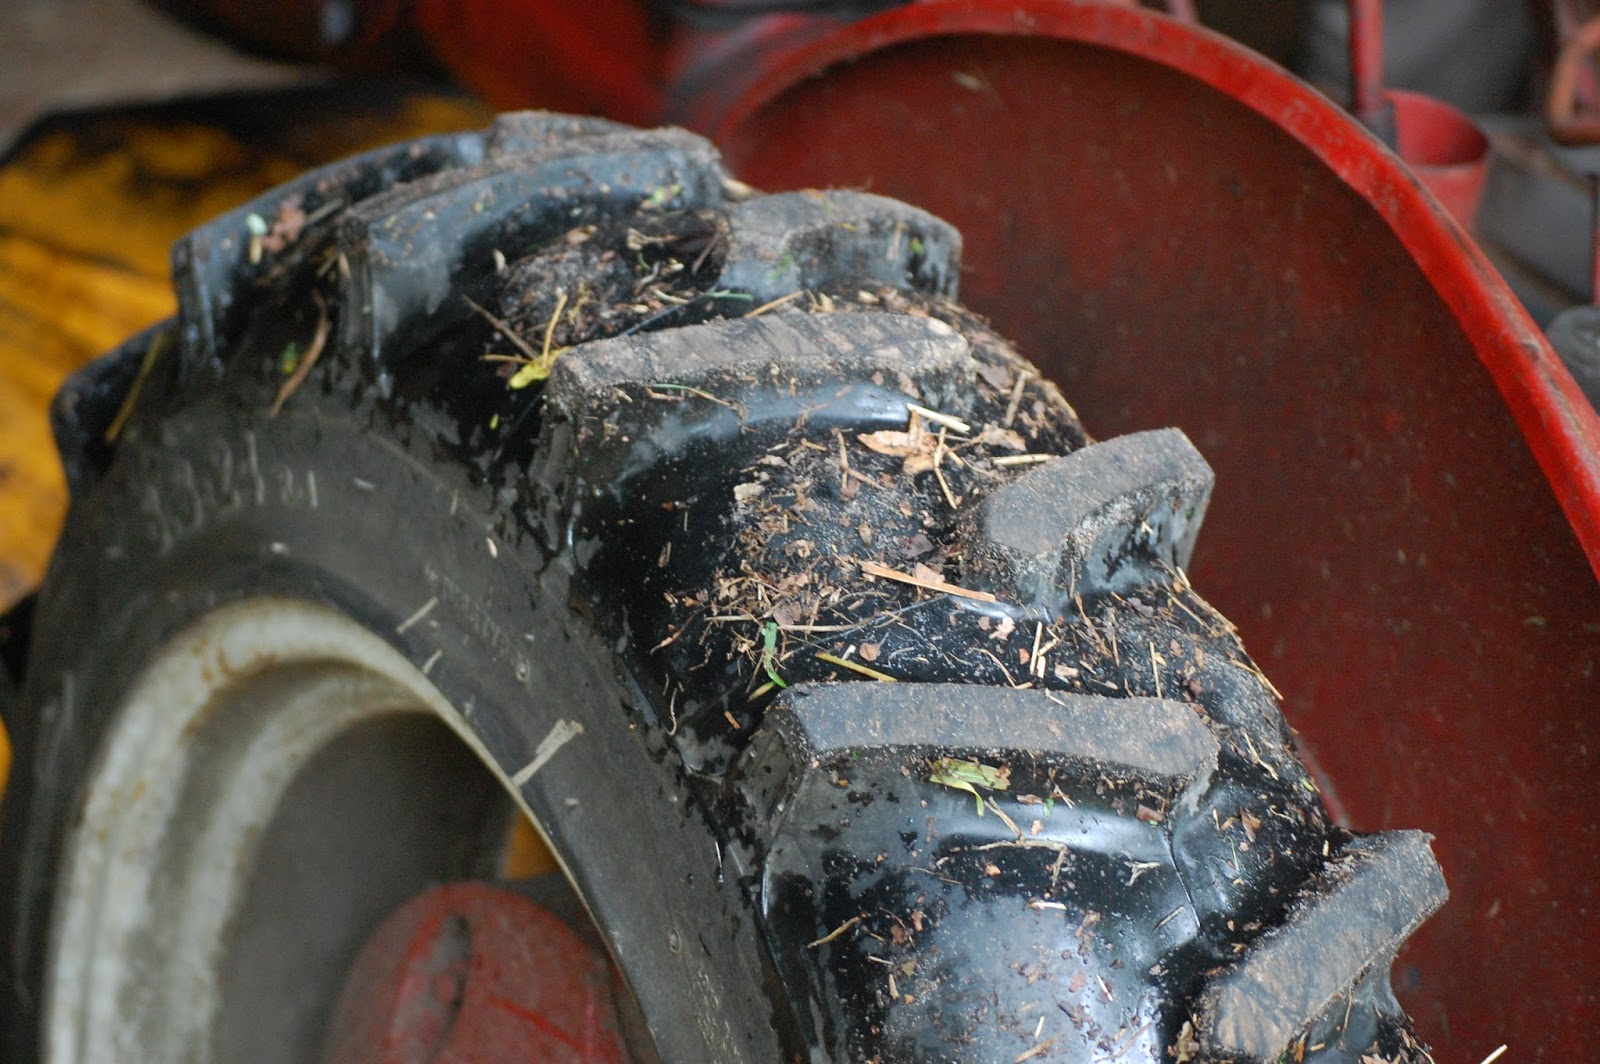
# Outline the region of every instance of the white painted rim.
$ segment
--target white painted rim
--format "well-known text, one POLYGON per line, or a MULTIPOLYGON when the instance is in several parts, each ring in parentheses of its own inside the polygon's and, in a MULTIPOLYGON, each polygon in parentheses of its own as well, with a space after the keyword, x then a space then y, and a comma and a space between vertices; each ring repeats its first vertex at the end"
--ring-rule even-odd
POLYGON ((283 793, 310 759, 351 726, 392 714, 432 714, 450 726, 494 773, 531 821, 531 811, 456 710, 414 665, 382 639, 333 610, 292 599, 261 598, 224 606, 210 613, 161 648, 135 681, 103 738, 99 753, 86 778, 83 813, 66 841, 44 991, 44 1060, 58 1062, 211 1061, 213 1025, 221 1003, 218 976, 225 930, 244 889, 254 841, 271 822, 283 793))

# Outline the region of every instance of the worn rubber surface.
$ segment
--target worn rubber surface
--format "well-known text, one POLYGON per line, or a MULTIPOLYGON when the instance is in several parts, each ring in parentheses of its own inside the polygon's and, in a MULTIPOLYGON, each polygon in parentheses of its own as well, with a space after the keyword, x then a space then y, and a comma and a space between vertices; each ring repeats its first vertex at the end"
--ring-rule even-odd
POLYGON ((663 1061, 1342 1061, 1423 1059, 1387 981, 1394 952, 1446 894, 1423 834, 1353 837, 1332 825, 1292 745, 1270 685, 1183 574, 1211 491, 1211 470, 1176 430, 1092 443, 1060 394, 954 298, 960 238, 937 218, 863 193, 752 194, 697 137, 523 114, 488 131, 393 148, 312 174, 197 231, 175 253, 181 314, 73 379, 56 407, 74 514, 37 612, 1 841, 6 1059, 38 1053, 55 865, 74 828, 74 792, 137 664, 169 634, 223 601, 265 594, 305 597, 355 615, 426 669, 538 816, 631 984, 663 1061), (428 625, 404 623, 428 602, 428 625))

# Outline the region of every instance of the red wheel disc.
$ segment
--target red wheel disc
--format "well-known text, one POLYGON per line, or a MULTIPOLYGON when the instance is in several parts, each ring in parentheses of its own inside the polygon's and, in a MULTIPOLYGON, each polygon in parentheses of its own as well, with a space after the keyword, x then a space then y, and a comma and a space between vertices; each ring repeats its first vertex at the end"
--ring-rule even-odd
POLYGON ((620 1064, 628 1059, 618 1028, 609 960, 551 914, 519 894, 483 884, 467 883, 440 887, 412 899, 392 915, 367 942, 345 984, 335 1016, 327 1059, 334 1064, 488 1064, 501 1061, 536 1062, 543 1064, 620 1064))

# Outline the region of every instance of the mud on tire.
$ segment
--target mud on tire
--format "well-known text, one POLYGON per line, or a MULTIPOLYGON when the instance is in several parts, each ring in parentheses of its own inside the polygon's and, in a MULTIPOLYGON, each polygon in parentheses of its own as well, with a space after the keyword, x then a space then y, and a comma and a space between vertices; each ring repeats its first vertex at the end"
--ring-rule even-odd
MULTIPOLYGON (((1211 469, 1175 429, 1093 443, 1062 396, 955 298, 960 237, 929 214, 861 192, 755 194, 729 177, 706 142, 683 133, 524 113, 487 130, 400 145, 312 173, 190 234, 173 255, 181 313, 73 378, 54 411, 74 510, 36 616, 0 849, 7 1059, 58 1059, 62 905, 94 821, 96 778, 142 664, 216 611, 293 600, 354 620, 402 655, 454 706, 471 743, 534 816, 584 898, 668 1061, 1337 1061, 1422 1059, 1387 977, 1395 951, 1446 895, 1424 834, 1351 835, 1332 825, 1291 743, 1271 686, 1184 574, 1211 488, 1211 469)), ((199 1060, 218 1054, 204 1029, 182 1045, 199 1060)))

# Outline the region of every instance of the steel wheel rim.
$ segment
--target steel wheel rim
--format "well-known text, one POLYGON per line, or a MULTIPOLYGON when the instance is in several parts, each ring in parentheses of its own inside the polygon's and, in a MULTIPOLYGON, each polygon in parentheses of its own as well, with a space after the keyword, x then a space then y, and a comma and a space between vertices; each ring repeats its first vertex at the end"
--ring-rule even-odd
MULTIPOLYGON (((456 710, 419 669, 378 636, 331 609, 292 599, 264 598, 224 605, 200 618, 156 651, 117 708, 86 778, 81 813, 67 836, 51 936, 44 1004, 46 1060, 105 1061, 136 1059, 229 1060, 223 1028, 231 944, 245 906, 259 904, 260 877, 276 836, 304 826, 282 824, 307 782, 338 775, 339 742, 373 727, 407 732, 441 723, 459 738, 531 822, 531 814, 456 710)), ((332 887, 354 886, 365 873, 354 855, 324 872, 332 887)))

